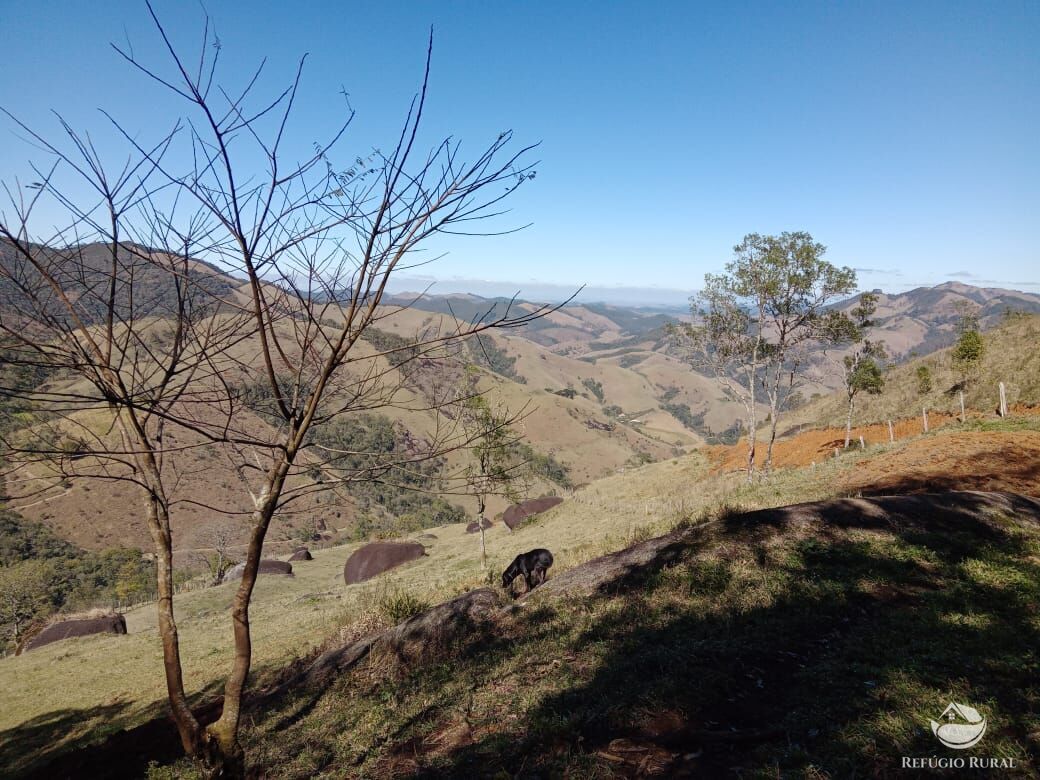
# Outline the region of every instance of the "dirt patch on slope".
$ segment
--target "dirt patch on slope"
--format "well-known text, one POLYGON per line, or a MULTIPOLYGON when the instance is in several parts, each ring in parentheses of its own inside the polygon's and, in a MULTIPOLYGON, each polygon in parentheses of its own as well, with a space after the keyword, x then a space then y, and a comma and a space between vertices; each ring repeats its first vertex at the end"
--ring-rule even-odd
MULTIPOLYGON (((952 490, 1008 491, 1040 496, 1040 433, 1033 431, 962 431, 914 440, 894 452, 883 452, 858 464, 843 477, 842 489, 873 494, 952 490)), ((807 466, 834 457, 834 449, 844 447, 844 431, 840 429, 824 429, 805 432, 774 444, 774 463, 778 468, 807 466)), ((711 447, 708 452, 716 473, 742 470, 746 463, 746 445, 742 442, 736 445, 711 447)), ((862 434, 868 445, 889 442, 887 424, 855 429, 853 442, 862 434)), ((922 420, 894 422, 895 439, 919 435, 922 431, 922 420)), ((929 419, 931 428, 956 422, 956 417, 935 415, 929 419)), ((756 454, 759 465, 764 460, 765 444, 760 442, 756 454)))
POLYGON ((847 476, 847 488, 869 495, 952 490, 1008 491, 1040 497, 1040 433, 1025 431, 1012 433, 998 432, 970 432, 952 433, 937 439, 925 438, 911 442, 899 451, 884 454, 857 465, 847 476))

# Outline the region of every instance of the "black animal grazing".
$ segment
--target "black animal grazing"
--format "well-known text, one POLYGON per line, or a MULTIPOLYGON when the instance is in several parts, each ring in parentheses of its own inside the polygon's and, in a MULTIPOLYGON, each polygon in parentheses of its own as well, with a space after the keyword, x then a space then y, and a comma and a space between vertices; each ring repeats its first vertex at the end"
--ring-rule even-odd
POLYGON ((522 575, 529 591, 546 580, 546 571, 553 565, 553 556, 549 550, 540 548, 518 555, 509 566, 502 575, 503 588, 509 589, 516 577, 522 575))

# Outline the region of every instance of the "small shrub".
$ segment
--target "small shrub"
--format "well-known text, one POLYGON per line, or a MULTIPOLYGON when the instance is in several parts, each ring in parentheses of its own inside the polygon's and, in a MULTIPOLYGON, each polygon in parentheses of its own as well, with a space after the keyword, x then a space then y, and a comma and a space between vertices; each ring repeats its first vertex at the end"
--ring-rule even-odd
POLYGON ((605 396, 601 382, 590 378, 582 379, 582 385, 592 393, 601 404, 604 402, 605 396))
POLYGON ((631 528, 627 541, 629 546, 644 542, 654 537, 655 533, 652 525, 643 525, 631 528))
POLYGON ((410 593, 393 590, 383 594, 378 603, 379 612, 394 624, 404 621, 430 608, 430 603, 410 593))
POLYGON ((933 386, 931 371, 928 366, 922 365, 917 368, 915 374, 917 382, 917 391, 919 395, 924 395, 930 392, 933 386))

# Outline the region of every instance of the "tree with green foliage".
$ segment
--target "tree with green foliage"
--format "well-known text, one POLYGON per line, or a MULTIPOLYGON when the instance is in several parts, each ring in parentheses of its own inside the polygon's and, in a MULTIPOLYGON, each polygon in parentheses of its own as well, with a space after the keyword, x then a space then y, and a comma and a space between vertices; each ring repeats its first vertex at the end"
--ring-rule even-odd
POLYGON ((917 389, 918 395, 925 395, 931 392, 933 386, 931 369, 926 365, 919 365, 915 371, 915 376, 917 383, 917 389))
POLYGON ((521 440, 511 427, 519 418, 504 407, 495 405, 485 395, 471 394, 462 401, 461 417, 471 459, 464 472, 468 490, 477 499, 477 523, 479 527, 482 568, 486 568, 485 514, 487 499, 494 495, 502 496, 511 502, 519 501, 529 488, 527 463, 514 457, 515 445, 521 440))
POLYGON ((582 378, 582 385, 591 392, 600 404, 604 403, 605 399, 605 395, 602 384, 600 381, 590 378, 582 378))
POLYGON ((47 560, 27 560, 5 566, 0 566, 0 626, 7 631, 10 639, 16 645, 23 638, 26 628, 54 611, 52 593, 55 571, 53 563, 47 560))
POLYGON ((836 347, 852 350, 836 361, 841 373, 843 389, 847 400, 846 426, 844 447, 848 449, 851 438, 852 423, 856 396, 863 392, 874 395, 881 394, 884 384, 884 376, 879 363, 887 358, 884 342, 867 340, 866 334, 876 323, 872 318, 877 309, 878 297, 874 292, 862 293, 858 304, 847 313, 835 310, 828 312, 821 322, 821 339, 827 347, 836 347))
POLYGON ((714 376, 727 396, 744 406, 748 446, 747 463, 748 481, 754 477, 759 403, 768 403, 770 428, 764 470, 768 474, 772 466, 772 453, 779 421, 789 399, 798 386, 805 364, 802 346, 819 335, 819 325, 829 304, 855 290, 856 276, 852 268, 837 267, 822 258, 827 249, 805 232, 786 232, 776 237, 749 233, 734 249, 734 257, 723 274, 706 274, 703 290, 690 302, 694 322, 671 326, 670 331, 674 342, 693 366, 714 376))
POLYGON ((979 319, 976 311, 965 311, 962 315, 958 324, 959 337, 953 348, 951 356, 954 367, 958 370, 965 385, 977 376, 981 365, 985 350, 985 344, 980 329, 979 319))

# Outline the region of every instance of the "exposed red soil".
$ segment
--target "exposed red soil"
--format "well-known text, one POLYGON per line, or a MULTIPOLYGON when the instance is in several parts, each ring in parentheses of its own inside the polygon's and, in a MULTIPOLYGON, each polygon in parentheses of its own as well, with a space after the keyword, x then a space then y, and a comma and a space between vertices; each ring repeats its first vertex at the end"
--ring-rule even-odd
POLYGON ((869 494, 923 492, 955 490, 1005 491, 1040 497, 1040 433, 1029 431, 1017 432, 964 432, 952 433, 936 439, 926 438, 913 441, 899 451, 878 456, 860 464, 846 475, 844 488, 869 494))
MULTIPOLYGON (((1040 496, 1040 433, 1028 431, 1010 432, 976 432, 952 432, 939 438, 921 438, 894 452, 882 453, 861 463, 845 477, 842 487, 867 492, 918 492, 924 490, 1003 490, 1040 496)), ((773 455, 774 465, 781 468, 806 466, 834 456, 834 450, 844 447, 844 429, 831 428, 807 431, 775 442, 773 455)), ((742 442, 731 446, 714 446, 707 451, 717 473, 744 469, 747 455, 746 444, 742 442)), ((872 425, 853 428, 853 447, 862 435, 868 445, 889 442, 888 425, 872 425)), ((923 432, 923 420, 916 418, 893 422, 894 435, 897 440, 919 435, 923 432)), ((957 421, 957 416, 929 413, 929 429, 934 430, 957 421)), ((1012 410, 1016 415, 1039 415, 1040 409, 1024 407, 1012 410)), ((760 441, 756 453, 756 463, 762 464, 766 445, 760 441)))

